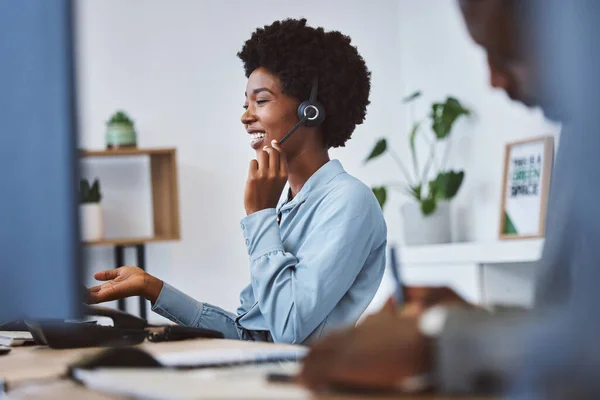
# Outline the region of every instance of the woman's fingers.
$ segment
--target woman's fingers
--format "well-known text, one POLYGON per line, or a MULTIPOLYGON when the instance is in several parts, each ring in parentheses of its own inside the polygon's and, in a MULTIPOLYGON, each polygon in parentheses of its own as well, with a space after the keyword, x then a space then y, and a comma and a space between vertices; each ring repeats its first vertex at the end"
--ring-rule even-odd
POLYGON ((258 170, 259 166, 258 162, 256 159, 252 159, 249 164, 249 165, 248 177, 254 176, 258 170))
POLYGON ((125 298, 131 295, 129 292, 131 291, 128 285, 121 283, 106 282, 105 284, 88 289, 88 299, 90 304, 100 303, 125 298))
POLYGON ((280 153, 276 149, 266 146, 265 146, 263 150, 269 155, 269 163, 268 172, 270 177, 277 177, 279 174, 279 167, 280 153))
POLYGON ((101 281, 106 281, 110 280, 115 279, 119 276, 119 273, 117 269, 112 269, 114 270, 106 270, 95 273, 94 276, 95 279, 101 281))
POLYGON ((258 175, 261 176, 267 176, 269 169, 269 154, 265 151, 259 151, 257 156, 258 166, 258 175))
POLYGON ((93 287, 88 290, 87 300, 89 304, 94 304, 109 301, 116 299, 115 294, 114 288, 109 284, 104 284, 102 285, 93 287))
POLYGON ((288 169, 287 158, 285 154, 282 150, 279 144, 275 139, 271 143, 273 148, 279 153, 279 172, 280 176, 286 178, 287 180, 288 173, 288 169))
POLYGON ((88 292, 93 293, 99 292, 101 289, 101 285, 97 285, 99 286, 95 286, 88 289, 88 292))
POLYGON ((253 214, 258 211, 270 208, 275 208, 281 196, 282 191, 285 186, 287 179, 287 163, 283 154, 275 143, 275 147, 269 147, 265 146, 262 151, 258 151, 256 160, 250 163, 248 179, 246 185, 244 195, 244 205, 247 215, 253 214))

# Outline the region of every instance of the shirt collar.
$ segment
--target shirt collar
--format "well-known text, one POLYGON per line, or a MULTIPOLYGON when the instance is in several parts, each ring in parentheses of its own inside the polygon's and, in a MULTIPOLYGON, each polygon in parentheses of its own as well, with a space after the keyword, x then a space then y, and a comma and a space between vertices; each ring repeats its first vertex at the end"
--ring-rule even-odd
POLYGON ((279 213, 282 208, 288 209, 300 204, 315 190, 326 185, 338 175, 345 172, 341 163, 337 160, 330 160, 315 172, 306 182, 300 191, 292 200, 288 202, 289 190, 289 184, 286 184, 283 192, 277 207, 277 213, 279 213))

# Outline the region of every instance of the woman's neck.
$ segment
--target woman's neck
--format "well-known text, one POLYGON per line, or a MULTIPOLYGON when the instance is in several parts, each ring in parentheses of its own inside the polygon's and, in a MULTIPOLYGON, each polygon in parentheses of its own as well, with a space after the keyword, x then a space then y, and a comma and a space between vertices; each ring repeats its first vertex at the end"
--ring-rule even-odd
POLYGON ((310 150, 306 149, 288 161, 288 182, 290 187, 292 199, 300 191, 308 179, 318 170, 330 160, 329 155, 327 150, 322 148, 316 151, 313 149, 310 150))

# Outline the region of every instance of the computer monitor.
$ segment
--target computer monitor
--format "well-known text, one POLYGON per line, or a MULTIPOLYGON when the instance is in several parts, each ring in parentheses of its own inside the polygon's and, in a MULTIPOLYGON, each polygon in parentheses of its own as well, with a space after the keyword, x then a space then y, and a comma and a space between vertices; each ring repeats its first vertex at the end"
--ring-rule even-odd
POLYGON ((77 207, 77 192, 78 184, 74 84, 73 5, 70 0, 38 1, 0 1, 0 321, 78 318, 81 296, 77 207))

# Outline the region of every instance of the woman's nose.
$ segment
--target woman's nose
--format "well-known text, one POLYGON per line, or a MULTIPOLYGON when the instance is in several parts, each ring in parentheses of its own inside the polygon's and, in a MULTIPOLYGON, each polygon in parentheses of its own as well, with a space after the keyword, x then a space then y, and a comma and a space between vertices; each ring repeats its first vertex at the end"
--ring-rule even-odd
POLYGON ((241 117, 241 120, 242 124, 247 125, 251 124, 251 123, 256 121, 256 117, 251 106, 248 106, 248 107, 244 112, 241 117))

